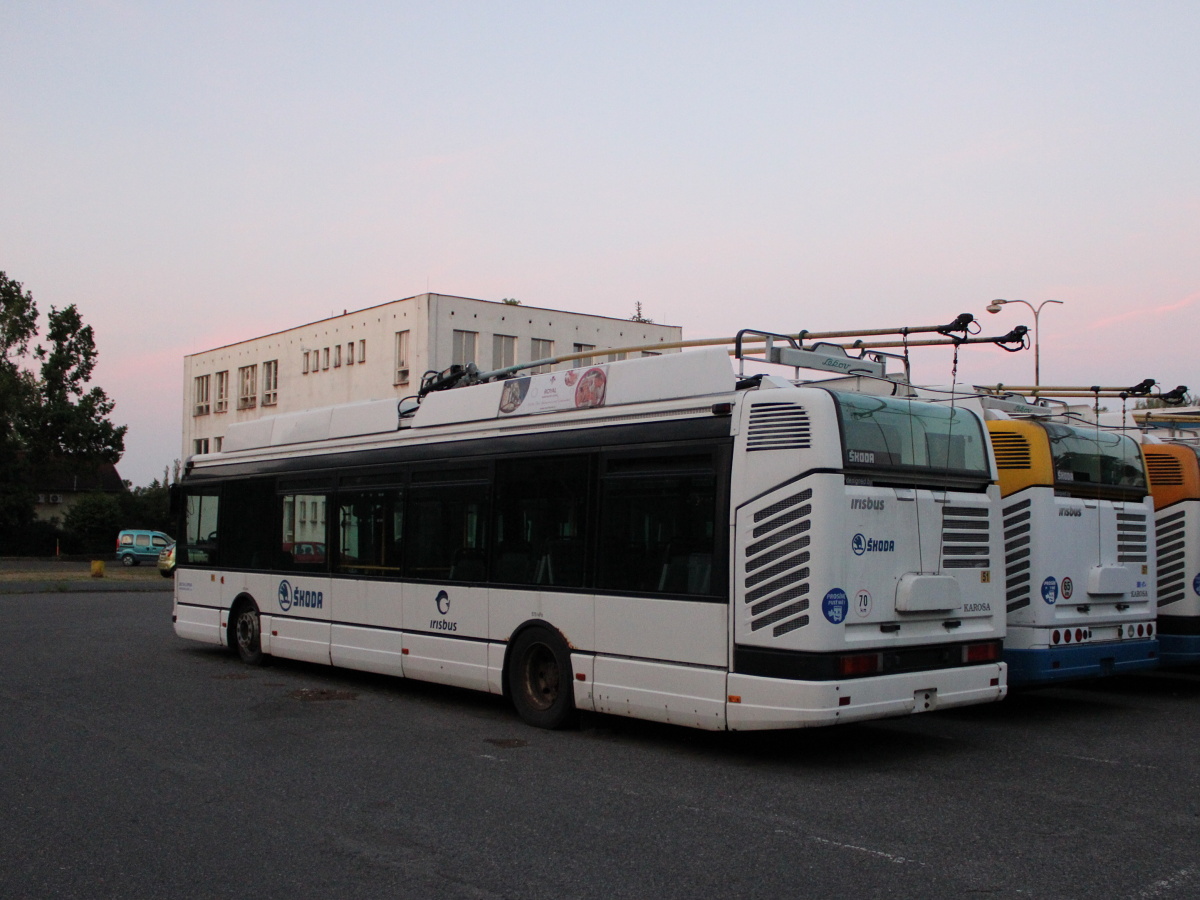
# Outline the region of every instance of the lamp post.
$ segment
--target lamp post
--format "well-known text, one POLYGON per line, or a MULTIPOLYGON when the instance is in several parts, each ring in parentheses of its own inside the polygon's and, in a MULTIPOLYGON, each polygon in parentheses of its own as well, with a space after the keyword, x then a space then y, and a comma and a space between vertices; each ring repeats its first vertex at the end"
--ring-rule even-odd
POLYGON ((1039 315, 1042 308, 1047 304, 1052 303, 1061 305, 1064 301, 1052 300, 1045 300, 1036 307, 1024 300, 1013 300, 995 299, 986 308, 989 313, 995 314, 1000 312, 1001 307, 1009 303, 1020 303, 1030 308, 1034 317, 1035 380, 1035 387, 1040 387, 1040 358, 1039 335, 1039 315))

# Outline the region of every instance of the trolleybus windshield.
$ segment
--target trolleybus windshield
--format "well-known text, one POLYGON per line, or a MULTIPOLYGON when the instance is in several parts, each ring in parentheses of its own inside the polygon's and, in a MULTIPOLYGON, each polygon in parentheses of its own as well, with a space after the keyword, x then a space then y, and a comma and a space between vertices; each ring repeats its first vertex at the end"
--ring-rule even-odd
POLYGON ((963 408, 914 400, 830 391, 836 402, 844 440, 844 460, 846 467, 859 469, 924 470, 988 480, 990 476, 987 448, 980 419, 963 408))
POLYGON ((1144 496, 1148 490, 1144 465, 1139 446, 1133 438, 1122 434, 1056 423, 1041 423, 1049 438, 1051 454, 1054 466, 1056 487, 1069 489, 1084 485, 1099 486, 1137 497, 1144 496))

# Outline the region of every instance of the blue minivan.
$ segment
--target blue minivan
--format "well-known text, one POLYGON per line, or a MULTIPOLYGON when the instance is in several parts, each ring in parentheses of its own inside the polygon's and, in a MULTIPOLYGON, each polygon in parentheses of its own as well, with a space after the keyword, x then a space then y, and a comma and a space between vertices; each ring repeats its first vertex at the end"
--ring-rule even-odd
POLYGON ((161 551, 174 541, 171 537, 161 532, 144 530, 124 530, 118 533, 116 548, 117 559, 125 566, 133 566, 143 562, 157 562, 161 551))

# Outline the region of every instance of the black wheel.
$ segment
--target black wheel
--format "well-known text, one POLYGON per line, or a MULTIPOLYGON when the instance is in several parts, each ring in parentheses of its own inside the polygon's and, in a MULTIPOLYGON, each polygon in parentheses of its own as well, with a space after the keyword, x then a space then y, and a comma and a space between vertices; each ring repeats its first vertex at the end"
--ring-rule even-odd
POLYGON ((235 605, 230 622, 230 643, 237 651, 240 658, 247 664, 260 665, 264 663, 266 657, 261 648, 261 639, 259 611, 253 601, 244 600, 235 605))
POLYGON ((536 627, 520 633, 512 648, 507 673, 510 697, 522 719, 527 723, 536 727, 558 729, 572 725, 576 719, 573 692, 571 660, 567 646, 558 634, 548 629, 536 627))
POLYGON ((122 565, 126 567, 131 567, 136 565, 137 561, 131 554, 127 554, 121 558, 122 565))

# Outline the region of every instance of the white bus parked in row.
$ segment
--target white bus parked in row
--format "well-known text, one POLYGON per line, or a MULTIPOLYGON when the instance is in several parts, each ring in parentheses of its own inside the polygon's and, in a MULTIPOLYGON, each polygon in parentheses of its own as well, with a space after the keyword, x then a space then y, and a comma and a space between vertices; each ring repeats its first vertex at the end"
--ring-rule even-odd
POLYGON ((272 655, 504 693, 533 726, 560 727, 581 709, 706 728, 736 730, 814 726, 998 700, 1006 694, 1004 549, 996 472, 982 416, 966 407, 918 400, 906 386, 882 376, 803 384, 772 375, 739 379, 725 350, 704 350, 541 374, 429 393, 415 409, 386 400, 261 420, 228 432, 223 452, 192 458, 183 477, 174 614, 178 635, 234 648, 250 664, 272 655))

